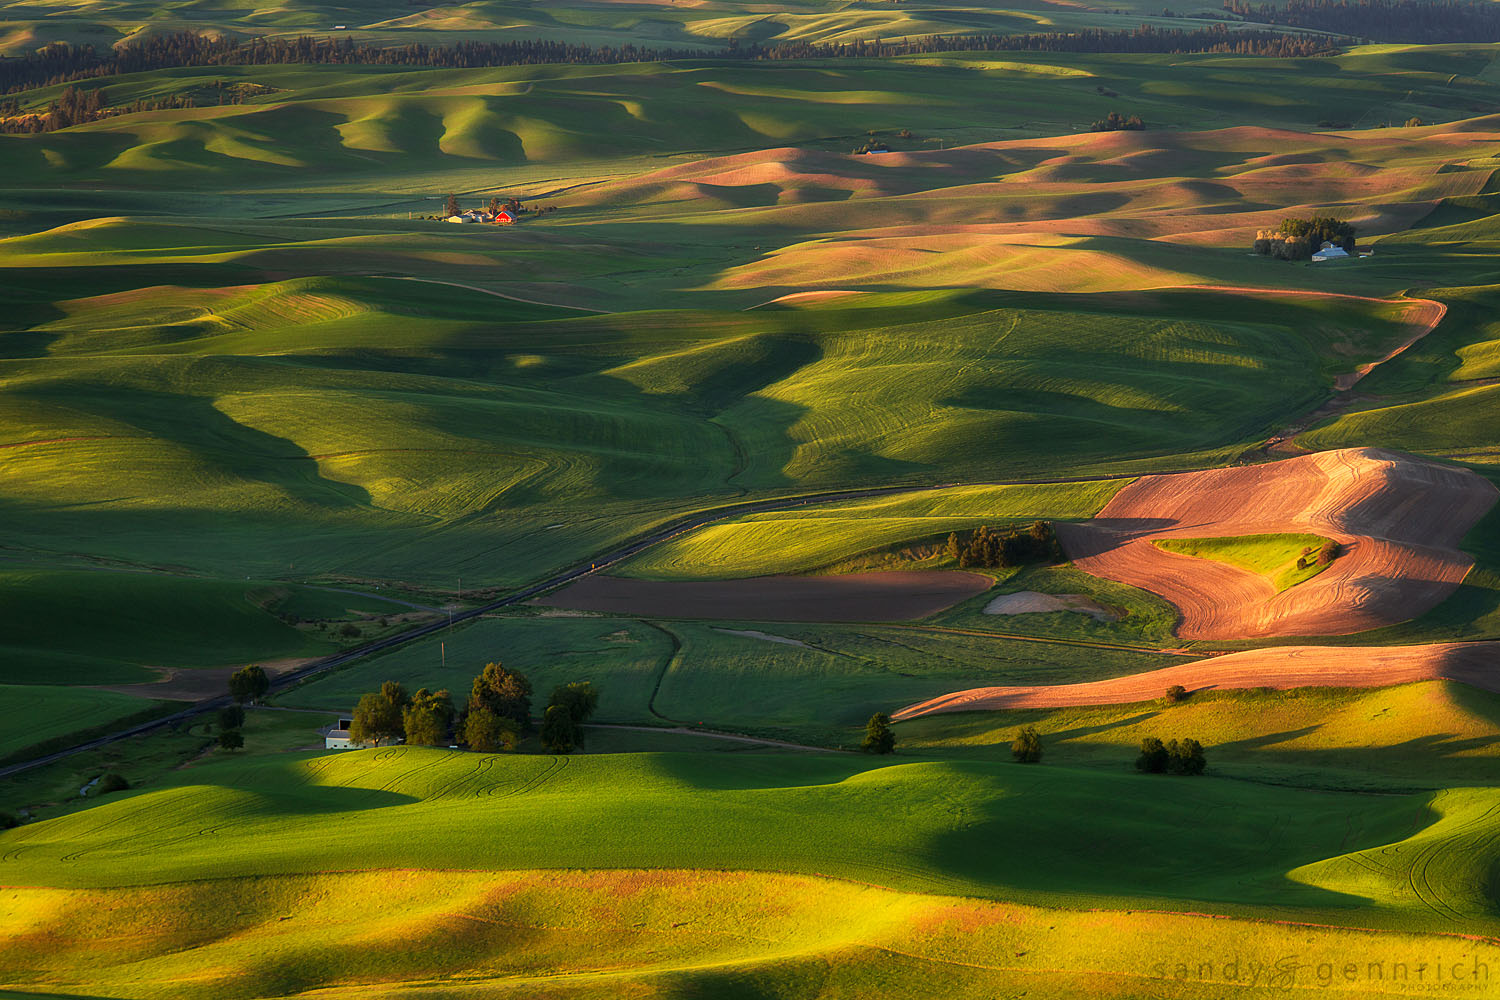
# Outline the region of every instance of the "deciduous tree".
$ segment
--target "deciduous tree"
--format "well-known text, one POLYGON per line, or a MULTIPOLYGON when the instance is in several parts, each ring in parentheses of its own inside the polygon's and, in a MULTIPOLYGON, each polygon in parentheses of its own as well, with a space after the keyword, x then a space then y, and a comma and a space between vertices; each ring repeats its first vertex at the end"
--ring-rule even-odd
POLYGON ((366 694, 362 696, 354 711, 349 732, 352 742, 380 745, 383 741, 400 739, 405 734, 403 713, 410 700, 403 686, 396 681, 386 681, 380 691, 366 694))
POLYGON ((1146 773, 1163 773, 1166 769, 1168 762, 1168 752, 1161 740, 1154 737, 1146 737, 1141 742, 1140 751, 1136 761, 1136 769, 1146 773))
POLYGON ((269 691, 269 677, 259 665, 249 665, 235 672, 228 680, 229 692, 236 702, 243 704, 248 701, 254 704, 269 691))
POLYGON ((407 745, 447 746, 455 713, 450 694, 446 689, 433 693, 422 687, 411 698, 402 715, 403 724, 407 745))
POLYGON ((551 752, 559 754, 571 753, 579 743, 580 726, 574 719, 566 705, 554 704, 547 707, 540 734, 541 743, 551 752))
POLYGON ((470 708, 465 717, 463 729, 465 745, 471 750, 482 752, 514 752, 519 742, 519 730, 511 719, 501 717, 483 705, 470 708))

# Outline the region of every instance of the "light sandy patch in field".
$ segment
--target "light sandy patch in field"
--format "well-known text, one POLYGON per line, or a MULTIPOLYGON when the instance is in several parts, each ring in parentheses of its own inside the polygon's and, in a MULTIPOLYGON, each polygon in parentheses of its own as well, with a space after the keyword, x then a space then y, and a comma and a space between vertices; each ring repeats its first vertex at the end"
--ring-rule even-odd
POLYGON ((1056 525, 1064 550, 1081 570, 1160 594, 1182 613, 1177 634, 1192 639, 1348 634, 1416 618, 1452 594, 1474 561, 1457 548, 1462 536, 1495 504, 1497 489, 1474 473, 1379 449, 1349 449, 1315 454, 1262 465, 1140 478, 1121 490, 1091 523, 1056 525), (1152 544, 1156 539, 1213 537, 1296 532, 1317 534, 1341 542, 1345 551, 1332 566, 1311 580, 1278 594, 1267 577, 1228 564, 1165 551, 1152 544))
POLYGON ((1161 698, 1169 686, 1182 685, 1188 692, 1264 688, 1283 690, 1304 687, 1375 687, 1440 679, 1460 682, 1491 691, 1500 691, 1500 641, 1388 647, 1341 647, 1289 646, 1245 651, 1118 678, 1068 685, 989 687, 960 691, 908 706, 892 715, 898 721, 938 713, 1019 708, 1056 708, 1080 705, 1126 704, 1161 698))
POLYGON ((1085 595, 1069 594, 1054 595, 1030 591, 1022 591, 998 596, 988 603, 983 610, 985 614, 1007 616, 1014 615, 1068 611, 1090 615, 1097 620, 1113 620, 1118 617, 1085 595))
POLYGON ((716 581, 655 581, 593 575, 529 603, 607 613, 672 618, 771 621, 906 621, 924 618, 984 591, 994 582, 984 575, 952 571, 903 571, 805 577, 778 576, 716 581))
POLYGON ((807 644, 792 638, 770 634, 759 630, 745 630, 721 628, 715 628, 714 631, 736 636, 787 645, 805 649, 811 648, 807 644))

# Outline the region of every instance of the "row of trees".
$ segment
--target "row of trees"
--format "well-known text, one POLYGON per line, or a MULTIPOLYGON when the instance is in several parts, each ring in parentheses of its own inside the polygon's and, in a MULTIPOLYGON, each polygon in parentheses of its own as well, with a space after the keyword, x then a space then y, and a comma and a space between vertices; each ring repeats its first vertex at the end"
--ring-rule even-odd
MULTIPOLYGON (((473 682, 463 710, 456 710, 450 691, 421 689, 410 695, 401 683, 387 680, 378 691, 361 696, 351 719, 350 737, 354 742, 378 745, 403 739, 409 745, 446 746, 456 739, 462 745, 479 752, 513 752, 532 727, 531 704, 533 688, 526 675, 497 663, 488 663, 473 682)), ((598 693, 589 682, 577 682, 555 687, 545 711, 540 735, 543 745, 554 753, 567 753, 584 745, 584 724, 597 708, 598 693)))
POLYGON ((948 554, 962 567, 1004 568, 1029 564, 1061 561, 1064 557, 1053 526, 1050 522, 1038 520, 1026 526, 1012 525, 997 529, 989 526, 983 526, 965 534, 950 533, 946 545, 948 554))
POLYGON ((52 44, 20 57, 0 58, 0 94, 114 75, 160 69, 205 66, 319 64, 460 68, 545 64, 609 64, 691 59, 736 60, 781 60, 888 57, 922 53, 1008 51, 1160 53, 1225 53, 1278 57, 1302 57, 1332 53, 1353 39, 1212 26, 1187 29, 1166 29, 1143 26, 1138 29, 923 37, 830 44, 796 42, 769 46, 741 45, 731 39, 723 49, 688 49, 594 46, 551 41, 463 42, 442 46, 425 45, 383 46, 327 37, 257 38, 205 37, 187 32, 155 36, 102 50, 90 45, 52 44))
POLYGON ((1356 229, 1347 221, 1328 216, 1317 216, 1307 219, 1285 218, 1275 230, 1258 230, 1253 246, 1255 253, 1283 260, 1308 260, 1327 242, 1339 247, 1352 256, 1356 249, 1356 229))
POLYGON ((1246 0, 1224 0, 1224 9, 1247 20, 1263 24, 1308 28, 1383 42, 1425 43, 1500 41, 1500 7, 1489 0, 1287 0, 1283 4, 1251 3, 1246 0))

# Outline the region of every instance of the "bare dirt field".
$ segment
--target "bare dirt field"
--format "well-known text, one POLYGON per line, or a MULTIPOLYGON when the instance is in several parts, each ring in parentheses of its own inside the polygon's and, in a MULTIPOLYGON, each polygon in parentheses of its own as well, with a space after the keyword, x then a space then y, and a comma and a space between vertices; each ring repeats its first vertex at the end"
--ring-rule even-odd
POLYGON ((945 695, 903 708, 892 716, 897 722, 935 713, 1021 708, 1054 708, 1081 705, 1125 704, 1161 698, 1168 687, 1179 684, 1190 692, 1228 689, 1320 687, 1376 687, 1427 680, 1446 679, 1493 691, 1500 690, 1500 641, 1391 647, 1334 647, 1292 646, 1250 650, 1103 681, 1053 686, 976 688, 945 695))
MULTIPOLYGON (((190 701, 197 701, 228 694, 228 678, 242 667, 230 666, 213 668, 157 668, 162 676, 157 681, 130 685, 102 686, 100 689, 152 699, 190 701)), ((272 680, 312 662, 314 658, 291 658, 261 663, 262 668, 272 680)))
POLYGON ((1365 448, 1326 452, 1260 465, 1182 474, 1145 476, 1126 487, 1089 524, 1058 524, 1058 533, 1066 553, 1083 571, 1155 592, 1176 606, 1182 616, 1177 632, 1186 639, 1230 639, 1281 636, 1344 635, 1419 617, 1453 593, 1473 562, 1457 546, 1464 535, 1494 504, 1499 495, 1493 486, 1473 473, 1393 452, 1365 448), (1346 550, 1325 572, 1278 595, 1266 577, 1228 564, 1164 551, 1151 543, 1158 539, 1215 537, 1309 531, 1339 541, 1346 550))
POLYGON ((926 617, 986 590, 993 582, 988 576, 964 572, 937 571, 933 572, 876 572, 814 577, 779 576, 720 581, 652 581, 593 575, 529 603, 582 610, 655 617, 767 621, 909 621, 926 617))

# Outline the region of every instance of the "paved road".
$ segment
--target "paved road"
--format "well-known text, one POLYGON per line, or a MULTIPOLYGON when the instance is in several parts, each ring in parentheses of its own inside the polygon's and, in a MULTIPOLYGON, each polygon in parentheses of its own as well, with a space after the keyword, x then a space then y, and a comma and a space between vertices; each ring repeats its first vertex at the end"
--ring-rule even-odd
MULTIPOLYGON (((502 608, 517 605, 590 574, 605 569, 686 532, 719 521, 750 514, 879 497, 892 494, 923 492, 966 486, 1041 485, 1108 481, 1128 476, 1117 474, 1082 477, 1039 478, 963 484, 907 485, 816 493, 784 498, 742 502, 685 515, 656 530, 605 553, 496 600, 350 650, 319 659, 276 678, 272 683, 273 692, 358 659, 406 644, 502 608)), ((37 758, 0 768, 0 779, 138 735, 173 726, 205 712, 215 711, 232 703, 227 695, 202 701, 174 713, 37 758)), ((1169 470, 1173 472, 1201 471, 1205 468, 1169 470)))

